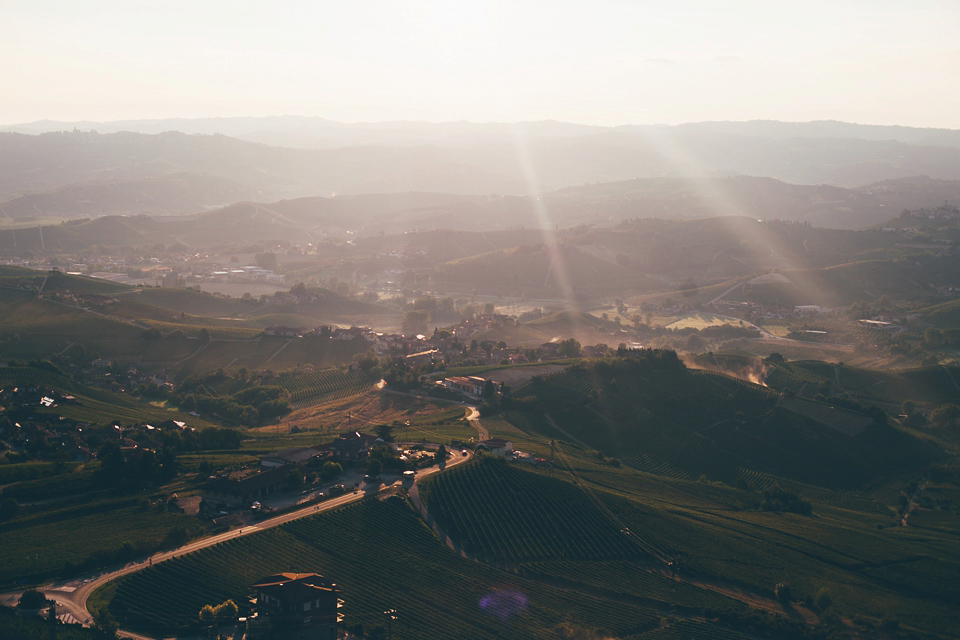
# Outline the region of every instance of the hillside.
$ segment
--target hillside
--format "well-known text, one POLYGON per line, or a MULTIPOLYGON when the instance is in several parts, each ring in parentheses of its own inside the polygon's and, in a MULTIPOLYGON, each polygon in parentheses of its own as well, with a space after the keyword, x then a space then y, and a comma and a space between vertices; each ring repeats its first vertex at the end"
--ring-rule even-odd
POLYGON ((535 293, 546 296, 560 296, 595 295, 605 292, 639 290, 652 284, 649 278, 629 268, 596 257, 572 245, 563 243, 553 244, 540 243, 486 253, 449 262, 437 268, 437 286, 511 295, 535 293))
POLYGON ((32 218, 60 216, 66 218, 109 215, 166 214, 191 214, 215 205, 257 198, 257 194, 234 181, 226 179, 186 173, 175 173, 137 180, 102 182, 90 182, 66 186, 47 193, 33 193, 0 203, 0 216, 24 222, 32 218))
MULTIPOLYGON (((379 142, 320 149, 298 149, 254 143, 218 135, 185 134, 170 131, 158 134, 74 132, 33 135, 0 132, 0 201, 96 182, 120 184, 186 173, 233 181, 265 201, 317 195, 438 191, 457 194, 526 194, 533 168, 540 190, 547 192, 577 185, 663 177, 677 179, 669 197, 653 196, 647 208, 686 217, 730 213, 753 216, 757 208, 767 218, 771 209, 786 210, 790 215, 835 226, 855 227, 889 218, 880 208, 934 206, 943 202, 944 185, 905 189, 885 203, 887 188, 846 194, 819 187, 795 188, 745 177, 716 182, 688 179, 717 174, 767 178, 799 185, 828 185, 851 189, 880 182, 925 176, 938 181, 960 181, 960 147, 929 145, 929 141, 949 137, 936 132, 916 143, 848 137, 765 137, 706 128, 674 127, 625 127, 613 128, 546 126, 524 139, 521 128, 479 126, 468 136, 427 135, 419 141, 386 136, 379 142), (722 196, 704 211, 702 194, 722 196), (518 134, 523 143, 523 160, 517 152, 518 134)), ((616 204, 605 211, 578 213, 579 221, 605 217, 620 206, 616 204)), ((290 136, 271 144, 290 143, 290 136)), ((575 224, 564 217, 558 222, 575 224)))
POLYGON ((536 378, 515 393, 522 402, 530 403, 545 415, 547 431, 557 435, 550 437, 573 438, 641 470, 688 479, 700 477, 762 489, 778 479, 831 489, 857 489, 896 470, 915 469, 942 454, 932 447, 876 420, 852 433, 823 423, 787 408, 766 388, 708 372, 691 371, 667 357, 673 352, 649 351, 630 359, 587 363, 544 378, 536 378))

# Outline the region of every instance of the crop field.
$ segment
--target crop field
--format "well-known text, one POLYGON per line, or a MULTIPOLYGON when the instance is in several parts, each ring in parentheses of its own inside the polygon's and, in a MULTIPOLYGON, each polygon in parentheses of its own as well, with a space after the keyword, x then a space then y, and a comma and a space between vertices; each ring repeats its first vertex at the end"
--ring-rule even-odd
POLYGON ((7 265, 0 265, 0 286, 15 286, 19 283, 29 283, 39 287, 44 284, 44 292, 66 290, 90 293, 105 294, 113 294, 128 290, 128 286, 123 285, 106 280, 83 276, 74 276, 61 273, 48 278, 49 271, 32 269, 7 265))
POLYGON ((825 342, 852 344, 860 342, 872 344, 885 340, 890 334, 880 329, 859 324, 855 321, 834 317, 819 317, 797 320, 790 325, 791 330, 802 330, 806 328, 826 331, 828 333, 821 339, 825 342))
POLYGON ((234 317, 242 313, 245 308, 244 304, 241 300, 234 298, 226 298, 184 289, 166 288, 143 288, 124 294, 123 299, 136 303, 148 305, 173 312, 182 312, 190 315, 220 317, 234 317))
POLYGON ((365 391, 371 386, 372 382, 367 374, 359 370, 347 372, 334 368, 313 372, 290 372, 279 375, 274 382, 290 393, 290 403, 293 408, 298 409, 335 400, 365 391))
POLYGON ((700 330, 708 327, 715 326, 730 325, 737 326, 741 323, 736 320, 729 319, 706 313, 692 313, 680 317, 665 326, 670 329, 681 329, 692 328, 700 330))
POLYGON ((898 404, 910 398, 919 404, 936 406, 949 402, 960 402, 960 367, 940 366, 885 371, 835 365, 818 361, 798 361, 776 368, 784 371, 789 370, 788 379, 781 378, 782 373, 773 372, 767 382, 776 386, 783 383, 792 388, 803 382, 810 384, 826 381, 835 386, 838 379, 842 389, 858 398, 898 404))
MULTIPOLYGON (((960 518, 953 513, 935 512, 944 520, 928 528, 896 527, 892 509, 857 509, 816 501, 813 517, 758 511, 758 494, 715 483, 672 479, 640 473, 626 467, 614 469, 570 445, 563 446, 579 476, 593 486, 594 492, 625 524, 658 545, 670 548, 681 567, 769 592, 777 582, 788 581, 796 598, 826 593, 835 601, 834 613, 877 620, 891 614, 909 627, 950 634, 960 620, 955 603, 958 596, 960 568, 960 552, 955 544, 955 527, 960 518), (919 585, 919 575, 936 576, 925 585, 919 585)), ((668 598, 667 584, 644 586, 645 576, 629 571, 629 564, 618 561, 601 563, 539 562, 528 564, 531 571, 544 571, 570 581, 606 583, 595 586, 619 593, 659 593, 655 598, 668 598)), ((688 604, 722 611, 721 604, 690 598, 688 604)), ((556 470, 533 469, 537 474, 564 476, 556 470)), ((699 593, 683 595, 678 586, 677 604, 699 593)), ((701 595, 709 600, 720 596, 710 593, 701 595)), ((496 519, 490 513, 475 516, 496 519)))
POLYGON ((101 352, 104 357, 137 357, 142 349, 141 328, 124 322, 47 300, 34 298, 30 292, 0 289, 0 339, 0 358, 24 358, 45 357, 62 350, 72 343, 79 342, 91 349, 101 352))
MULTIPOLYGON (((536 428, 546 437, 582 443, 641 471, 684 479, 704 478, 762 490, 776 478, 801 485, 804 493, 822 493, 829 497, 828 502, 875 509, 870 500, 852 500, 835 492, 859 491, 883 475, 920 468, 937 455, 934 447, 892 428, 864 434, 873 422, 870 417, 823 406, 825 423, 778 405, 777 395, 770 389, 711 371, 689 371, 655 379, 623 374, 610 378, 602 366, 575 367, 532 382, 515 392, 519 397, 534 397, 547 416, 547 430, 538 421, 536 428), (687 402, 688 397, 697 397, 697 403, 687 402)), ((715 364, 729 368, 742 368, 753 361, 737 356, 720 356, 715 364)))
MULTIPOLYGON (((294 340, 275 356, 269 363, 265 363, 261 366, 277 371, 282 371, 294 368, 299 365, 310 364, 317 368, 327 368, 348 362, 357 354, 366 351, 369 347, 369 343, 358 344, 353 341, 346 341, 328 340, 315 337, 306 337, 294 340)), ((276 338, 266 338, 262 340, 281 340, 276 338)))
MULTIPOLYGON (((136 497, 88 499, 77 505, 72 498, 34 507, 22 506, 16 518, 0 525, 0 585, 10 588, 17 580, 29 584, 58 575, 67 563, 79 564, 95 553, 113 553, 126 541, 135 546, 152 547, 159 543, 172 528, 179 526, 195 530, 200 527, 196 519, 177 514, 163 513, 147 507, 136 497)), ((75 474, 48 479, 70 482, 75 474)))
POLYGON ((960 555, 953 536, 937 532, 919 532, 891 525, 890 515, 870 515, 821 505, 812 517, 719 508, 687 508, 695 491, 711 491, 700 483, 689 484, 690 496, 678 495, 668 498, 669 506, 654 508, 600 491, 596 492, 629 527, 644 531, 652 540, 672 545, 684 567, 768 590, 777 582, 790 582, 795 598, 827 592, 842 609, 880 619, 891 613, 903 623, 943 632, 960 622, 956 606, 957 574, 948 574, 960 568, 960 555), (930 587, 918 592, 911 576, 916 574, 913 564, 923 565, 927 557, 936 557, 940 565, 930 587), (932 595, 933 585, 941 585, 940 592, 932 595))
POLYGON ((664 573, 654 570, 648 565, 619 561, 572 562, 567 560, 524 563, 523 568, 525 575, 532 576, 540 575, 574 584, 584 585, 622 595, 641 597, 650 600, 660 606, 666 604, 692 608, 717 610, 740 609, 743 605, 735 600, 672 578, 664 573))
POLYGON ((428 508, 445 532, 462 546, 466 553, 491 561, 571 560, 644 558, 645 554, 619 531, 615 524, 571 484, 524 472, 499 460, 485 459, 479 463, 462 466, 430 479, 421 490, 428 508))
POLYGON ((346 625, 362 624, 367 630, 384 623, 382 612, 390 608, 397 609, 399 620, 393 627, 394 637, 423 640, 447 639, 453 629, 458 638, 496 639, 504 631, 507 620, 487 612, 481 602, 491 594, 519 595, 525 604, 508 620, 511 633, 524 638, 554 638, 558 622, 571 621, 623 637, 658 628, 659 616, 641 606, 613 602, 588 595, 544 585, 465 560, 444 547, 401 500, 394 498, 385 501, 371 500, 227 542, 150 568, 120 579, 108 607, 133 630, 154 635, 174 633, 178 627, 195 624, 201 606, 231 598, 243 607, 251 584, 260 577, 281 571, 315 571, 337 582, 343 593, 346 625))

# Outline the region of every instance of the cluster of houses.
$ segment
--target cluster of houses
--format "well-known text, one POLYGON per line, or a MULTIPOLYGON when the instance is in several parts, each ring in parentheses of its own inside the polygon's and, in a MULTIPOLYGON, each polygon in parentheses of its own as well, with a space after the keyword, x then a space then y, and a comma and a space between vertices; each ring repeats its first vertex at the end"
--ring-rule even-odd
POLYGON ((199 272, 194 274, 194 279, 212 282, 261 282, 278 284, 283 282, 283 276, 263 267, 252 265, 245 265, 226 268, 226 267, 206 272, 199 272))
POLYGON ((260 468, 237 471, 213 479, 202 487, 204 499, 212 504, 231 506, 248 505, 279 490, 287 477, 292 466, 315 463, 328 459, 353 463, 358 463, 367 459, 374 446, 387 444, 377 436, 356 431, 342 432, 334 441, 312 447, 288 448, 262 456, 260 460, 260 468))
POLYGON ((492 329, 505 326, 514 326, 519 325, 519 321, 516 317, 502 314, 490 313, 478 314, 473 318, 462 320, 452 331, 453 335, 462 342, 471 340, 475 337, 492 329))
MULTIPOLYGON (((402 356, 408 366, 417 367, 429 364, 454 363, 469 359, 479 364, 493 364, 507 361, 513 365, 530 361, 527 355, 501 345, 484 350, 478 346, 469 347, 474 341, 469 336, 475 335, 472 331, 464 332, 459 328, 465 326, 475 327, 476 322, 464 320, 453 332, 435 330, 432 335, 409 335, 379 332, 369 327, 334 328, 326 326, 309 329, 304 327, 272 326, 264 330, 265 335, 292 338, 318 337, 336 341, 362 341, 380 357, 402 356)), ((484 314, 479 318, 486 318, 483 323, 515 321, 512 317, 497 314, 484 314)))
POLYGON ((42 408, 48 408, 63 404, 79 404, 74 396, 62 393, 46 385, 18 385, 0 389, 0 446, 3 446, 5 457, 11 452, 25 453, 31 457, 68 459, 81 462, 90 458, 91 450, 83 438, 82 431, 88 424, 53 414, 42 412, 42 408))

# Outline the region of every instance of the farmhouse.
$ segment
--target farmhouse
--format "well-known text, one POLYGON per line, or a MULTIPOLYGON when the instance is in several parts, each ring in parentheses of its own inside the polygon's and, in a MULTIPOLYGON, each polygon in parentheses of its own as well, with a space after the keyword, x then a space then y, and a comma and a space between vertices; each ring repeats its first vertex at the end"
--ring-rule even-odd
POLYGON ((479 450, 484 450, 498 456, 503 457, 512 452, 513 448, 512 442, 501 438, 492 438, 490 439, 479 442, 476 448, 479 450))
POLYGON ((280 467, 289 464, 299 464, 322 458, 326 453, 317 448, 309 447, 311 448, 290 448, 281 450, 261 457, 260 462, 261 467, 265 468, 271 468, 280 467))
POLYGON ((252 587, 257 595, 251 602, 255 608, 257 618, 270 621, 283 638, 297 640, 337 640, 342 617, 338 610, 343 606, 338 586, 315 573, 299 573, 286 572, 260 578, 252 587))
POLYGON ((449 389, 461 392, 465 394, 479 398, 482 394, 486 381, 484 378, 475 376, 456 376, 452 377, 448 377, 443 380, 443 386, 449 389))
POLYGON ((329 451, 336 458, 347 461, 356 462, 361 461, 367 458, 370 450, 377 441, 378 437, 374 435, 364 434, 358 431, 349 431, 340 434, 338 438, 332 442, 317 447, 322 451, 329 451))
POLYGON ((274 468, 266 471, 250 473, 236 472, 224 477, 217 478, 207 483, 201 487, 205 501, 216 504, 235 505, 249 504, 258 499, 276 491, 288 473, 283 468, 274 468))

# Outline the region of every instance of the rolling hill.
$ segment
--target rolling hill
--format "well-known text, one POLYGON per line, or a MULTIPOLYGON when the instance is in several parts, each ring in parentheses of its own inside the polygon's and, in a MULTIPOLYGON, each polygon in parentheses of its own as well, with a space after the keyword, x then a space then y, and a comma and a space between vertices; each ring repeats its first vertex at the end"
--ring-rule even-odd
POLYGON ((858 489, 897 470, 916 469, 943 454, 935 447, 874 419, 866 428, 857 420, 857 429, 841 429, 810 417, 810 412, 799 413, 785 406, 769 389, 710 372, 691 371, 655 350, 631 359, 587 363, 544 378, 535 378, 515 393, 546 414, 547 431, 558 437, 583 443, 640 470, 687 479, 705 478, 759 489, 779 481, 829 489, 858 489))

